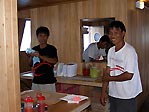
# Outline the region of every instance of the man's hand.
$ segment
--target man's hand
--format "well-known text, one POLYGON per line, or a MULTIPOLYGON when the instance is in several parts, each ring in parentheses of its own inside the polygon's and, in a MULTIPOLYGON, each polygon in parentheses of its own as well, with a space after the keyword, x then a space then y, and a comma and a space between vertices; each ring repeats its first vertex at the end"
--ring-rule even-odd
POLYGON ((104 106, 106 105, 107 99, 108 97, 106 92, 102 92, 101 95, 100 99, 100 103, 104 106))
POLYGON ((106 71, 105 69, 103 75, 104 73, 103 77, 102 81, 103 79, 102 85, 102 89, 101 94, 100 101, 103 106, 105 106, 105 105, 107 101, 108 96, 107 93, 107 89, 109 82, 110 76, 109 72, 110 74, 110 68, 108 67, 106 67, 106 71))
POLYGON ((40 55, 38 51, 36 51, 33 53, 28 54, 32 57, 34 56, 39 57, 39 55, 40 55))

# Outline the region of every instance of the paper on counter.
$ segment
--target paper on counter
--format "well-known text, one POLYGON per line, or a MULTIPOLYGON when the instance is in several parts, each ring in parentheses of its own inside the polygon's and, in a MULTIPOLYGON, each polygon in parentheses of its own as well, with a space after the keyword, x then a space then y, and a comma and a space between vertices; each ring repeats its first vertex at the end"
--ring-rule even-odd
POLYGON ((71 94, 73 95, 68 95, 64 97, 60 98, 60 99, 68 102, 69 103, 79 103, 79 102, 84 100, 87 99, 88 99, 88 97, 80 95, 75 95, 71 94))

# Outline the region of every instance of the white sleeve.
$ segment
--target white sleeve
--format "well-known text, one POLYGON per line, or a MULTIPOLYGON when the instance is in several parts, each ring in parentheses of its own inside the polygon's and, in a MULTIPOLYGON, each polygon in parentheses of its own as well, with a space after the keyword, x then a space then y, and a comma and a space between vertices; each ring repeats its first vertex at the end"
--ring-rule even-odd
POLYGON ((129 50, 127 53, 126 62, 126 66, 125 70, 130 73, 134 73, 136 65, 137 67, 138 65, 138 60, 137 56, 136 51, 132 49, 133 50, 129 50))
POLYGON ((110 68, 111 63, 110 65, 110 61, 111 49, 109 49, 107 57, 107 66, 109 66, 110 68))

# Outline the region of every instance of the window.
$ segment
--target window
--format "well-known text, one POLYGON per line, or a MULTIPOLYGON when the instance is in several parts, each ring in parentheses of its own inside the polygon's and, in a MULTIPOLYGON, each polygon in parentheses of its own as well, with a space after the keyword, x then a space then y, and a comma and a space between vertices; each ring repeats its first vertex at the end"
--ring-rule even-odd
POLYGON ((91 43, 98 42, 101 36, 104 35, 104 26, 84 26, 82 27, 89 29, 87 31, 89 32, 85 34, 83 34, 83 43, 84 41, 83 51, 87 50, 86 49, 91 43), (98 40, 97 38, 98 36, 98 40))
POLYGON ((25 23, 25 26, 22 39, 20 49, 20 51, 26 51, 27 48, 31 48, 31 20, 29 19, 27 19, 25 23))

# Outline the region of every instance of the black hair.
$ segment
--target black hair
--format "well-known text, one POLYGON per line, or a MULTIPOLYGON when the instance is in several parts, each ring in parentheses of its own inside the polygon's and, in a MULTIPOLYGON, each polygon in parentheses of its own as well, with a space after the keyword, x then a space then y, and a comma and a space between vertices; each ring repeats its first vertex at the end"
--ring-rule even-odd
POLYGON ((100 39, 101 42, 105 42, 110 43, 110 39, 109 39, 108 35, 103 35, 100 39))
POLYGON ((43 33, 47 35, 48 37, 50 34, 49 29, 47 27, 41 26, 39 27, 38 27, 36 31, 36 33, 37 37, 39 33, 43 33))
POLYGON ((120 21, 113 21, 112 23, 111 21, 110 27, 109 25, 110 29, 114 27, 116 28, 120 28, 122 30, 120 31, 125 31, 126 33, 126 29, 124 24, 120 21))

